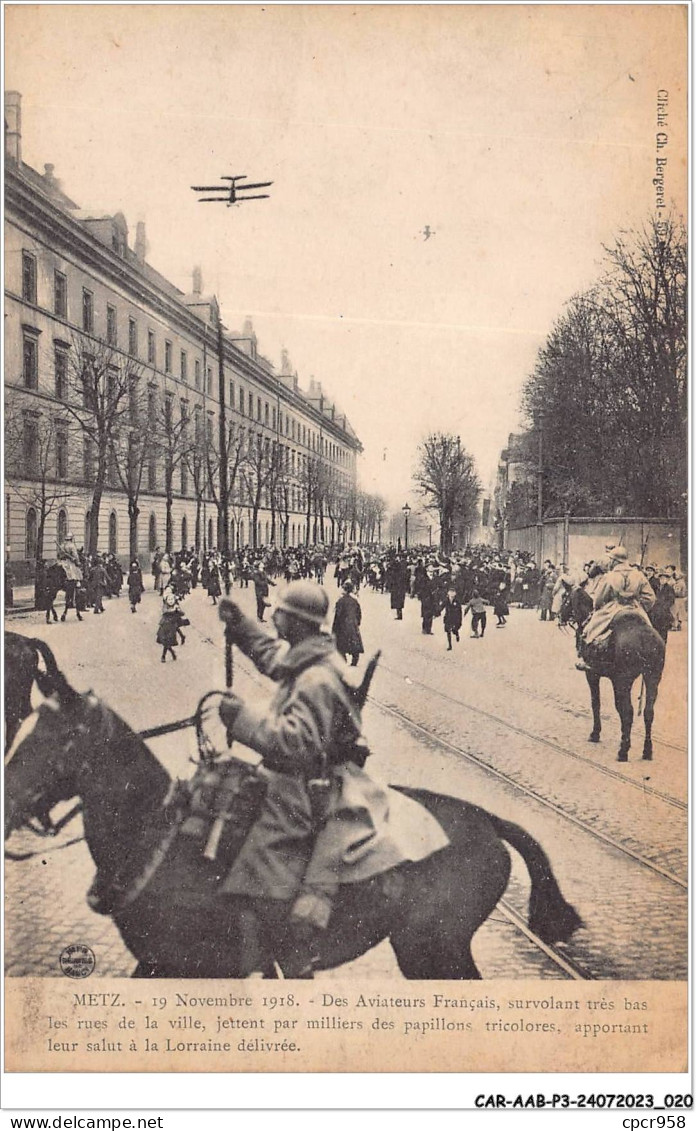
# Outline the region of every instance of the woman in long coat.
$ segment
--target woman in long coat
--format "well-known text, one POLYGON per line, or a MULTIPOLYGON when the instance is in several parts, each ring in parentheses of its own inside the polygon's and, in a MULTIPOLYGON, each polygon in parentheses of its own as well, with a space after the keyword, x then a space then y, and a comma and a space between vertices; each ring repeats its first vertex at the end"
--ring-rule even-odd
POLYGON ((135 560, 131 563, 127 579, 127 584, 130 604, 132 613, 136 613, 136 607, 141 601, 141 597, 144 590, 144 585, 141 568, 138 561, 135 560))
POLYGON ((389 571, 388 580, 388 585, 390 593, 390 607, 396 611, 396 620, 403 620, 403 610, 409 582, 407 565, 401 559, 397 559, 392 565, 389 571))
POLYGON ((173 660, 177 659, 174 649, 178 642, 177 632, 180 621, 180 611, 175 596, 169 592, 164 595, 163 602, 163 607, 156 638, 156 642, 162 646, 161 662, 165 664, 167 652, 171 654, 173 660))
POLYGON ((352 595, 354 587, 350 580, 343 583, 343 594, 336 603, 332 631, 336 641, 336 650, 347 660, 347 656, 351 655, 351 666, 357 666, 359 657, 364 651, 360 630, 361 616, 361 607, 356 598, 352 595))
POLYGON ((209 566, 208 579, 206 584, 206 588, 209 596, 213 599, 213 604, 217 604, 217 597, 221 596, 221 588, 220 573, 217 565, 215 561, 210 561, 209 566))

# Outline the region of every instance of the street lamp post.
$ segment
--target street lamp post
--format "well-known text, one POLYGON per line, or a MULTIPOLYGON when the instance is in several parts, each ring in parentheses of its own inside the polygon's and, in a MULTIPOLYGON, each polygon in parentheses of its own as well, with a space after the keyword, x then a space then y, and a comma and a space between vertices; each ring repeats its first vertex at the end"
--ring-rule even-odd
POLYGON ((538 445, 537 460, 537 545, 536 549, 537 555, 537 565, 540 565, 543 554, 543 476, 544 472, 543 457, 543 429, 544 419, 543 414, 540 410, 537 419, 538 445))
POLYGON ((405 550, 408 550, 408 522, 411 511, 411 509, 408 503, 405 503, 401 510, 404 515, 405 525, 405 550))

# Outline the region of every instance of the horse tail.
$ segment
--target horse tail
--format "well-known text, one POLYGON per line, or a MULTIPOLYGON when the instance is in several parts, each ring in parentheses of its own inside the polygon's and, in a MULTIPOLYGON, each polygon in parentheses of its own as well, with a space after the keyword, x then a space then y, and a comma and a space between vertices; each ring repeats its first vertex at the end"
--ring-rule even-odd
POLYGON ((584 925, 576 910, 563 897, 553 872, 549 859, 537 841, 520 826, 490 814, 491 823, 498 836, 512 846, 522 857, 530 874, 531 886, 528 914, 529 928, 545 942, 550 943, 567 941, 575 931, 584 925))

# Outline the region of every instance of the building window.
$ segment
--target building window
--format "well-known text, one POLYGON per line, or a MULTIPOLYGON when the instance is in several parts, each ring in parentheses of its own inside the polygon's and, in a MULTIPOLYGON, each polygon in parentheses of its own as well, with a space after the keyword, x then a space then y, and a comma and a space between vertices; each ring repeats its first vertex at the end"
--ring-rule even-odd
POLYGON ((93 477, 93 445, 92 441, 89 437, 85 437, 83 449, 83 477, 86 484, 91 484, 93 477))
POLYGON ((201 374, 201 366, 200 359, 196 358, 194 362, 194 370, 195 388, 200 390, 201 374))
POLYGON ((37 514, 35 508, 31 507, 27 510, 25 524, 25 544, 26 558, 29 560, 35 560, 37 551, 37 535, 38 531, 37 514))
POLYGON ((37 279, 36 260, 35 255, 22 251, 22 297, 24 301, 36 305, 37 303, 37 279))
POLYGON ((68 373, 68 355, 65 349, 60 347, 56 347, 54 353, 55 385, 55 395, 58 400, 65 400, 67 397, 68 373))
POLYGON ((245 415, 245 394, 244 389, 240 387, 239 392, 239 411, 241 415, 245 415))
POLYGON ((89 333, 93 333, 94 323, 94 318, 93 293, 84 287, 82 293, 82 327, 85 332, 89 333))
POLYGON ((54 313, 61 318, 67 318, 67 276, 56 270, 54 272, 54 313))
POLYGON ((261 398, 257 396, 257 420, 261 422, 262 416, 262 405, 261 398))
POLYGON ((171 341, 167 340, 165 342, 165 373, 169 374, 172 370, 172 345, 171 341))
POLYGON ((68 531, 68 522, 66 510, 62 507, 57 514, 57 541, 60 545, 65 541, 68 531))
POLYGON ((151 513, 149 520, 148 537, 148 543, 149 551, 152 552, 157 548, 157 537, 156 518, 154 513, 151 513))
POLYGON ((106 402, 109 410, 114 409, 119 393, 119 378, 117 366, 109 365, 106 372, 106 402))
POLYGON ((154 331, 150 330, 148 332, 148 363, 154 365, 156 364, 156 343, 154 331))
POLYGON ((109 553, 115 555, 117 552, 117 518, 116 513, 112 511, 109 517, 109 553))
POLYGON ((129 422, 132 427, 137 427, 139 416, 139 382, 137 377, 131 375, 129 382, 129 422))
POLYGON ((269 423, 269 404, 266 402, 264 405, 264 422, 267 427, 269 423))
POLYGON ((156 457, 154 449, 152 447, 148 456, 148 490, 153 493, 157 488, 157 472, 156 457))
POLYGON ((207 394, 212 396, 212 368, 208 366, 207 371, 207 394))
POLYGON ((25 333, 23 337, 23 381, 25 388, 33 389, 37 389, 38 385, 38 338, 32 334, 25 333))
POLYGON ((276 408, 272 408, 272 427, 275 432, 276 429, 277 418, 276 413, 276 408))
POLYGON ((117 319, 115 306, 107 305, 107 343, 112 346, 117 346, 117 319))
POLYGON ((232 409, 234 408, 235 400, 235 394, 234 383, 231 379, 229 382, 229 404, 232 409))
POLYGON ((114 441, 110 447, 107 455, 106 480, 109 486, 114 488, 118 486, 118 477, 116 452, 119 444, 118 437, 114 437, 114 441))
POLYGON ((187 360, 187 356, 186 352, 182 350, 180 356, 180 375, 182 381, 187 382, 188 378, 187 360))
POLYGON ((137 323, 134 318, 129 318, 129 333, 128 337, 129 349, 129 354, 134 357, 138 357, 138 330, 137 323))
POLYGON ((66 480, 68 477, 68 433, 66 427, 60 427, 56 429, 56 477, 60 480, 66 480))
POLYGON ((36 416, 27 414, 24 418, 23 433, 23 461, 25 474, 29 477, 37 477, 39 470, 38 420, 36 416))

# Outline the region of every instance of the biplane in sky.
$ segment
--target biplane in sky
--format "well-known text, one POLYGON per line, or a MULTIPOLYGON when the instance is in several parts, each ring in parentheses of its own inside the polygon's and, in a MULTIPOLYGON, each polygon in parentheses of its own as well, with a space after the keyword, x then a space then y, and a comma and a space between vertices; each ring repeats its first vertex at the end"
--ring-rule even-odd
POLYGON ((249 184, 238 184, 238 182, 247 180, 247 175, 228 176, 222 175, 220 180, 229 182, 229 186, 225 184, 213 186, 191 186, 193 191, 200 192, 211 192, 218 195, 201 197, 198 202, 215 202, 224 203, 228 206, 241 203, 248 200, 259 199, 267 199, 270 194, 261 194, 243 195, 254 189, 270 187, 274 182, 268 182, 249 184))

